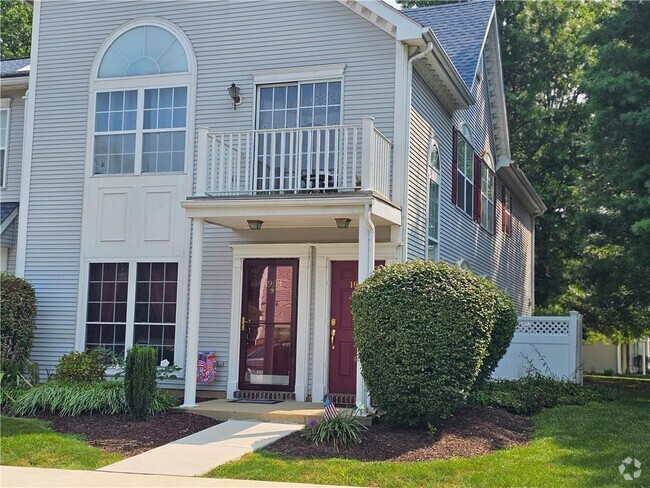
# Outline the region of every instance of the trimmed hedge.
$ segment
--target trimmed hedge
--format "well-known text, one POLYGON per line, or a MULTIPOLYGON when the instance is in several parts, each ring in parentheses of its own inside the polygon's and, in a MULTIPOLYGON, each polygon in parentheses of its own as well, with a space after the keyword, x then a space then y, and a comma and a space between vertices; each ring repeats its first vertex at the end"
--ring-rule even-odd
POLYGON ((84 382, 89 383, 103 381, 106 376, 106 362, 105 355, 102 351, 94 350, 87 350, 82 352, 72 352, 61 356, 57 364, 54 376, 55 379, 61 381, 84 382))
POLYGON ((157 391, 156 375, 157 365, 157 352, 155 348, 145 346, 135 345, 127 352, 124 381, 125 398, 131 413, 137 420, 141 421, 146 420, 149 413, 157 391))
POLYGON ((502 358, 506 353, 514 335, 518 322, 518 318, 514 304, 510 297, 495 288, 496 292, 494 297, 495 303, 495 322, 488 348, 487 354, 483 362, 476 384, 478 386, 488 380, 502 358))
POLYGON ((0 276, 0 364, 3 371, 11 371, 15 365, 24 362, 29 359, 31 353, 36 323, 37 305, 35 293, 31 284, 23 279, 3 272, 0 276))
POLYGON ((469 272, 448 264, 423 261, 414 261, 382 267, 355 290, 352 296, 352 312, 355 324, 355 337, 365 381, 372 398, 390 419, 398 423, 414 426, 424 426, 436 423, 440 417, 448 414, 464 400, 477 378, 487 351, 495 321, 495 288, 492 283, 469 272))

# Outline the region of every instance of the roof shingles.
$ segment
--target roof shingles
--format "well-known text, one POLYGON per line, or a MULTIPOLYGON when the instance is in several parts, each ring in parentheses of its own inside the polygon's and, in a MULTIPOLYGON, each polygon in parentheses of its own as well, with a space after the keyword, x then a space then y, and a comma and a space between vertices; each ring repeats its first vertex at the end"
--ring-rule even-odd
POLYGON ((403 13, 424 26, 431 27, 433 31, 452 61, 468 88, 472 87, 473 81, 484 39, 494 6, 494 0, 475 0, 473 1, 403 10, 403 13))
POLYGON ((29 68, 30 64, 30 58, 20 58, 16 59, 6 59, 0 60, 0 77, 4 78, 13 77, 25 76, 29 76, 30 70, 29 68))

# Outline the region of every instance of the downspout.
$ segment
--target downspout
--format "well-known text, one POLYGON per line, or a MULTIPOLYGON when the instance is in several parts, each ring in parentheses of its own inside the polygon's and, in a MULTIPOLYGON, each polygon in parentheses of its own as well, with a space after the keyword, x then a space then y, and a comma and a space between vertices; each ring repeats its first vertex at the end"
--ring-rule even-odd
POLYGON ((408 89, 407 102, 405 108, 406 113, 405 122, 404 152, 403 157, 404 165, 403 192, 403 199, 401 223, 402 227, 402 234, 401 259, 406 262, 408 254, 407 250, 408 244, 408 219, 409 177, 409 159, 411 143, 410 138, 410 131, 412 91, 413 65, 415 61, 421 59, 432 52, 434 46, 432 42, 428 42, 425 50, 410 57, 407 63, 407 91, 408 89))

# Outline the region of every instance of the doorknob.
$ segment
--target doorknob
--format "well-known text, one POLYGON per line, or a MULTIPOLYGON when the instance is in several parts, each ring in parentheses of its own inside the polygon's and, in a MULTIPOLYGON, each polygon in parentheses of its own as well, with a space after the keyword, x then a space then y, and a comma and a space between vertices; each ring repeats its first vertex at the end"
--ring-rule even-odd
POLYGON ((336 330, 332 328, 330 336, 331 349, 334 350, 335 348, 335 340, 336 330))

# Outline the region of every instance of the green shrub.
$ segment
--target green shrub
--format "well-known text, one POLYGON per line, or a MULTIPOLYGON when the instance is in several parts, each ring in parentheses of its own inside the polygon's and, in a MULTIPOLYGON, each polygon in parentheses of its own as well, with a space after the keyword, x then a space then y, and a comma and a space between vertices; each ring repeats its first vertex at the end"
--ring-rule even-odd
POLYGON ((0 276, 0 368, 9 374, 3 379, 11 380, 10 376, 21 373, 20 368, 21 362, 28 360, 31 353, 36 322, 37 306, 35 293, 31 284, 24 279, 2 272, 0 276))
POLYGON ((468 399, 469 403, 497 408, 521 415, 531 415, 539 412, 545 408, 550 408, 562 405, 582 405, 594 401, 609 401, 615 399, 617 395, 611 390, 593 385, 580 385, 576 383, 552 378, 537 373, 515 380, 509 380, 487 381, 479 390, 472 393, 468 399))
MULTIPOLYGON (((20 416, 31 416, 40 411, 56 413, 65 416, 72 416, 87 413, 97 413, 116 414, 130 412, 125 397, 124 384, 120 381, 107 381, 99 383, 75 383, 51 381, 23 391, 17 396, 10 409, 12 414, 20 416)), ((176 400, 168 393, 157 389, 149 409, 148 414, 161 413, 176 405, 176 400)))
POLYGON ((331 419, 315 422, 308 423, 303 431, 303 436, 309 441, 315 444, 332 444, 337 452, 340 448, 347 449, 362 442, 362 431, 367 429, 356 419, 355 414, 347 414, 339 413, 331 419))
POLYGON ((518 322, 518 318, 514 304, 509 296, 495 288, 495 322, 488 348, 487 355, 483 361, 476 384, 478 386, 488 379, 496 368, 499 362, 506 353, 514 335, 518 322))
POLYGON ((157 359, 157 352, 155 348, 143 346, 135 345, 128 351, 126 360, 124 386, 125 392, 125 397, 131 413, 137 420, 146 420, 151 408, 157 389, 156 379, 157 359))
POLYGON ((102 352, 95 349, 89 349, 82 352, 73 352, 63 355, 59 360, 56 366, 54 377, 57 381, 85 382, 86 383, 104 381, 106 374, 106 367, 105 356, 102 352))
POLYGON ((603 373, 604 376, 614 376, 615 372, 614 369, 610 368, 608 368, 604 370, 603 373))
POLYGON ((440 417, 448 414, 463 401, 476 379, 486 354, 494 322, 494 286, 488 281, 460 268, 443 263, 415 261, 382 267, 356 289, 352 297, 352 312, 355 324, 355 337, 365 381, 373 400, 385 411, 388 418, 398 423, 414 426, 426 426, 437 422, 440 417))

